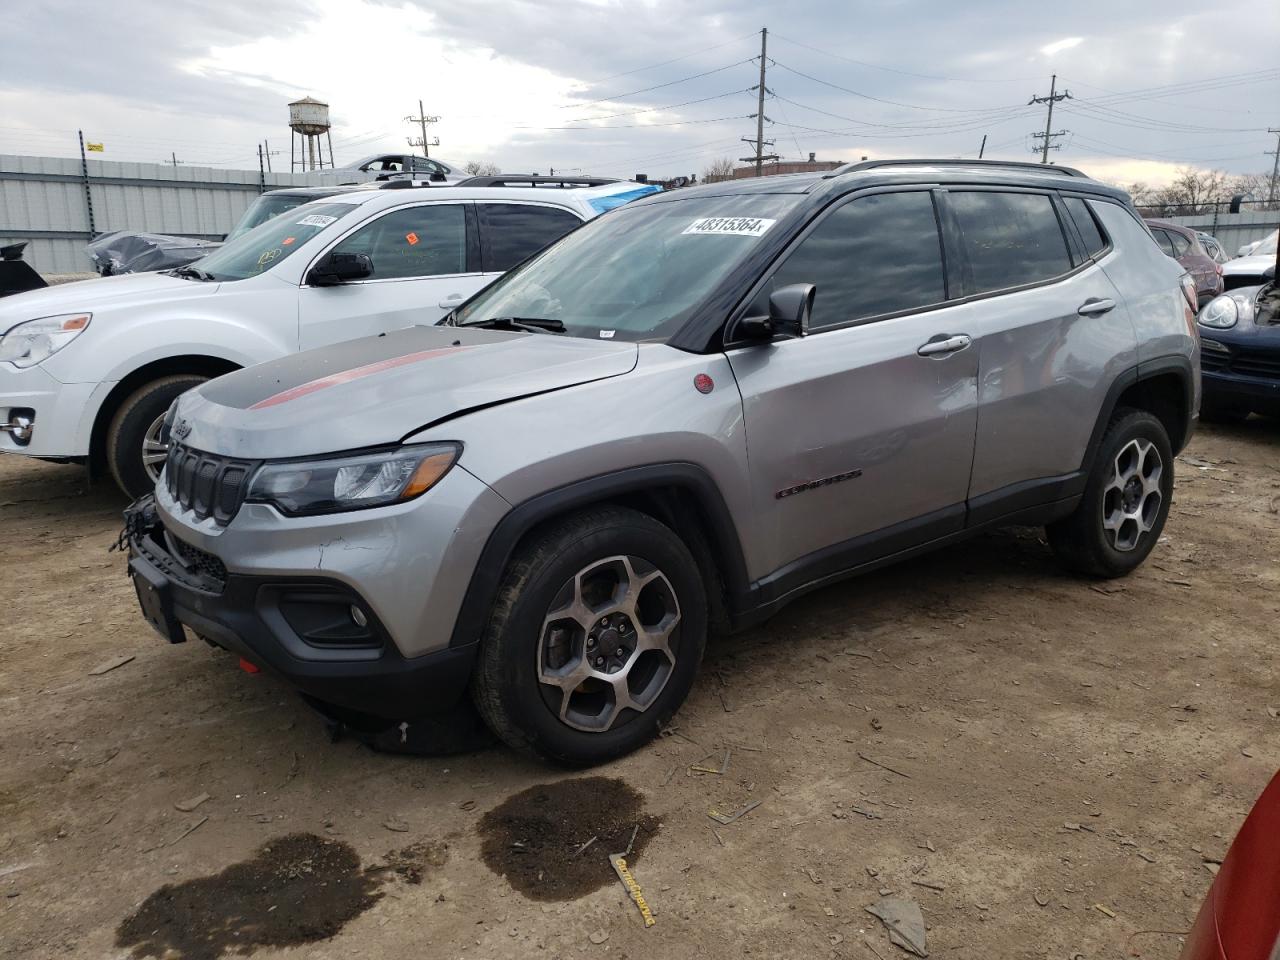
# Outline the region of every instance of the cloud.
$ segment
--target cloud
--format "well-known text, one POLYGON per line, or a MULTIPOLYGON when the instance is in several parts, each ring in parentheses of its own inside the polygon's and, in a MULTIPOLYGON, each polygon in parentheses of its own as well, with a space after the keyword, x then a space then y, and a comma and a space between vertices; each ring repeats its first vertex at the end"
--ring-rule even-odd
POLYGON ((1068 37, 1048 44, 1039 48, 1040 54, 1047 57, 1051 57, 1059 53, 1075 48, 1084 41, 1084 37, 1068 37))

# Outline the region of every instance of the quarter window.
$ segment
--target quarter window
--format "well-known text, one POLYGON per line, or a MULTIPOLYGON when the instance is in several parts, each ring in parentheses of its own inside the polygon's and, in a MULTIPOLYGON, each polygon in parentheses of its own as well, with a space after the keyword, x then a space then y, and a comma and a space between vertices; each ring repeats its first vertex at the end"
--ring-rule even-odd
POLYGON ((1097 257, 1105 251, 1108 245, 1108 241, 1089 208, 1088 204, 1083 199, 1075 197, 1064 198, 1064 203, 1083 239, 1088 257, 1097 257))
POLYGON ((479 203, 478 207, 483 267, 484 272, 504 272, 565 235, 582 222, 578 217, 563 209, 521 204, 479 203))
POLYGON ((430 204, 397 210, 374 220, 334 247, 334 252, 368 254, 374 267, 373 279, 402 279, 466 273, 466 228, 464 207, 459 204, 430 204))
POLYGON ((1044 194, 972 191, 948 193, 948 199, 961 228, 971 273, 972 293, 980 293, 1044 281, 1068 273, 1072 267, 1065 238, 1050 196, 1044 194))
POLYGON ((1189 240, 1181 234, 1174 231, 1167 231, 1172 242, 1175 257, 1185 256, 1191 250, 1191 244, 1189 240))
POLYGON ((1176 256, 1172 242, 1169 236, 1164 230, 1158 229, 1153 229, 1152 234, 1161 249, 1167 256, 1172 257, 1176 256))
POLYGON ((796 283, 813 283, 817 289, 811 326, 816 329, 927 306, 946 300, 942 250, 932 199, 927 191, 874 194, 844 204, 821 221, 790 255, 772 277, 771 289, 796 283))

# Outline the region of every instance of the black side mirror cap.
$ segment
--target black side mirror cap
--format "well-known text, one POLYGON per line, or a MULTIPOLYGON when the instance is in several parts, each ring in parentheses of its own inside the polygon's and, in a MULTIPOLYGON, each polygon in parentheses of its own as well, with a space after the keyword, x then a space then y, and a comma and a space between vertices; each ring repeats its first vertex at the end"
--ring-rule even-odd
POLYGON ((1273 265, 1264 269, 1262 273, 1262 279, 1267 282, 1275 281, 1276 277, 1276 267, 1273 265))
POLYGON ((371 257, 363 253, 348 253, 334 252, 325 258, 312 268, 307 277, 307 284, 314 286, 330 286, 369 278, 375 274, 371 257))
POLYGON ((769 299, 769 314, 765 316, 751 316, 740 318, 736 328, 737 334, 749 340, 768 340, 781 333, 801 338, 808 335, 813 306, 816 295, 815 284, 799 283, 781 287, 773 291, 769 299))

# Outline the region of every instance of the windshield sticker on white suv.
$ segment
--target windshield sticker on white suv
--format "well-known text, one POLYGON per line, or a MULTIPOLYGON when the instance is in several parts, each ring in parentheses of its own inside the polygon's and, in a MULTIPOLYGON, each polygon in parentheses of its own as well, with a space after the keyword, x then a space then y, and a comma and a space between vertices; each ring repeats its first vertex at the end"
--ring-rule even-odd
POLYGON ((297 221, 297 225, 302 225, 320 227, 324 227, 336 221, 337 217, 322 215, 309 215, 297 221))
POLYGON ((724 235, 758 237, 764 234, 777 220, 771 219, 744 217, 710 217, 698 219, 691 224, 681 233, 688 235, 724 235))

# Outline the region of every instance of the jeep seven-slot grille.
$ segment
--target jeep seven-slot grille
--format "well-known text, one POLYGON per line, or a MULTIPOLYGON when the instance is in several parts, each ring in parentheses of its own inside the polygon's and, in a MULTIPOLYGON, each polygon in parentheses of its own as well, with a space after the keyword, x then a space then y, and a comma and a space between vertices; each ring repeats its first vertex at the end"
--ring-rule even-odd
POLYGON ((210 454, 189 448, 179 443, 171 443, 165 467, 165 481, 168 492, 183 509, 189 510, 200 520, 211 517, 220 525, 225 525, 235 516, 247 492, 247 484, 257 463, 210 454))

